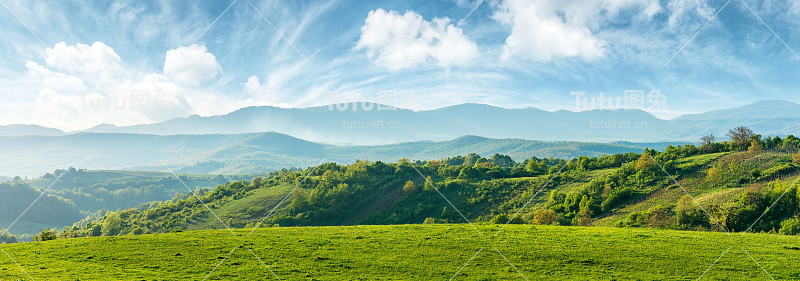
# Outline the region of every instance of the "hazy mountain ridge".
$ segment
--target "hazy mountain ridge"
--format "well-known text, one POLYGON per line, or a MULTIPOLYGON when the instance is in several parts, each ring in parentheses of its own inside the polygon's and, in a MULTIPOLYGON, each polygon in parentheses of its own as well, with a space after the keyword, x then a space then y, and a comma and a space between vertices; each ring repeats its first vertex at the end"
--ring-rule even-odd
POLYGON ((53 136, 57 136, 67 134, 61 130, 30 124, 12 124, 10 125, 0 125, 0 136, 17 136, 34 135, 53 136))
POLYGON ((191 135, 165 135, 80 133, 56 137, 49 136, 0 137, 0 174, 9 176, 18 175, 35 176, 58 169, 69 167, 92 169, 125 169, 166 171, 165 164, 176 172, 228 174, 265 172, 284 168, 314 166, 323 161, 343 163, 350 163, 357 160, 392 161, 402 158, 425 160, 436 160, 446 157, 474 152, 487 156, 497 153, 509 155, 518 160, 533 157, 559 157, 568 158, 583 155, 591 156, 629 152, 641 152, 645 147, 664 148, 669 143, 615 143, 551 142, 516 139, 496 139, 474 136, 466 136, 447 141, 436 142, 430 141, 406 142, 397 144, 370 146, 342 146, 316 143, 278 133, 191 135))
POLYGON ((600 109, 577 112, 563 110, 547 111, 532 107, 511 109, 482 104, 462 104, 431 110, 415 111, 371 103, 353 103, 305 108, 282 108, 267 106, 243 108, 225 115, 203 117, 195 115, 183 118, 178 118, 159 123, 121 127, 105 126, 90 129, 85 132, 151 134, 164 135, 187 134, 232 134, 266 132, 277 132, 316 142, 332 144, 363 145, 388 144, 423 140, 442 141, 466 135, 476 135, 492 138, 514 138, 553 141, 615 141, 622 140, 636 142, 693 141, 708 133, 723 137, 729 128, 742 125, 747 126, 764 135, 784 135, 796 133, 800 119, 800 105, 788 101, 772 100, 758 102, 740 107, 686 115, 669 120, 660 119, 645 111, 634 109, 600 109))
MULTIPOLYGON (((372 103, 352 103, 304 108, 283 108, 268 106, 245 107, 227 114, 205 117, 194 115, 157 123, 118 127, 110 124, 102 124, 81 132, 169 135, 218 134, 238 134, 276 132, 319 143, 354 145, 368 145, 391 144, 426 140, 443 141, 467 135, 476 135, 492 138, 514 138, 553 141, 629 141, 634 142, 695 141, 702 135, 711 134, 723 137, 729 128, 742 125, 752 127, 756 132, 766 135, 778 135, 797 134, 800 127, 800 105, 784 100, 766 100, 735 108, 716 110, 698 114, 688 114, 669 120, 660 119, 645 111, 633 109, 600 109, 576 112, 566 110, 546 111, 534 107, 510 109, 483 104, 469 103, 445 107, 433 110, 415 111, 372 103)), ((26 130, 14 130, 0 126, 0 136, 41 135, 64 135, 61 131, 33 125, 26 130)))

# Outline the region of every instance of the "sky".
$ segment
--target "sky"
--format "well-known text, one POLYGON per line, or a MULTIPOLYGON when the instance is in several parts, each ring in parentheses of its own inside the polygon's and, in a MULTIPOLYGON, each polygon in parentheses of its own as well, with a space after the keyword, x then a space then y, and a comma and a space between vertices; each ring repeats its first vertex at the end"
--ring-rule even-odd
POLYGON ((248 106, 306 107, 358 101, 376 102, 416 110, 426 110, 464 103, 483 103, 509 108, 535 107, 547 110, 585 110, 609 105, 576 103, 576 97, 625 97, 626 93, 643 93, 640 107, 661 118, 745 105, 759 100, 782 99, 800 103, 798 74, 800 38, 800 0, 767 1, 631 0, 536 0, 311 1, 296 0, 178 1, 50 1, 0 0, 0 124, 36 124, 68 131, 81 130, 103 123, 126 125, 158 122, 194 114, 205 116, 223 114, 248 106))

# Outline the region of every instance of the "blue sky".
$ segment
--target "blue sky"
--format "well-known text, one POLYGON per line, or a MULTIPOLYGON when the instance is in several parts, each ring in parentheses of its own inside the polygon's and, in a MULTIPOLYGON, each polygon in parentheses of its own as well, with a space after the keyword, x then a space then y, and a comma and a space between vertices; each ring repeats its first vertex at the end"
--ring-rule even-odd
POLYGON ((0 111, 0 124, 33 123, 68 130, 84 129, 104 122, 120 125, 156 122, 180 116, 223 114, 244 106, 259 105, 302 107, 353 101, 371 101, 415 109, 430 109, 467 102, 484 103, 512 108, 525 107, 576 110, 574 91, 583 91, 588 96, 622 96, 626 90, 658 91, 666 98, 666 107, 649 109, 655 115, 666 119, 682 114, 742 105, 763 99, 782 99, 799 102, 797 74, 800 60, 791 49, 800 49, 800 1, 587 0, 395 1, 98 1, 91 3, 64 1, 4 1, 0 11, 0 111), (775 32, 776 36, 757 18, 756 14, 775 32))

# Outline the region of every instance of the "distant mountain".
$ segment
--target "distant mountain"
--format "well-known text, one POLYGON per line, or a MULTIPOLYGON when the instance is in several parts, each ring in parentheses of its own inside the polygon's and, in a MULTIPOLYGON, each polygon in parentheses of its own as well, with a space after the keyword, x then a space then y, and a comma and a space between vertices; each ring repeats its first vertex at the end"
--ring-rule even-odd
POLYGON ((232 134, 266 132, 277 132, 316 142, 334 144, 363 145, 386 144, 425 140, 442 141, 465 135, 477 135, 494 138, 512 138, 554 140, 608 141, 621 140, 640 141, 642 134, 633 130, 604 130, 591 127, 594 121, 600 127, 602 122, 659 124, 665 122, 641 110, 598 110, 583 112, 558 111, 550 112, 534 108, 508 109, 480 104, 464 104, 426 111, 415 111, 371 103, 344 104, 307 108, 248 107, 224 115, 207 117, 193 116, 151 124, 119 127, 107 126, 97 127, 84 131, 98 133, 126 133, 168 135, 183 134, 232 134))
POLYGON ((697 114, 690 114, 679 116, 674 120, 730 120, 753 119, 770 119, 775 118, 780 119, 789 118, 800 119, 800 105, 792 102, 781 100, 764 100, 751 104, 735 108, 710 111, 705 113, 697 114))
POLYGON ((41 136, 58 136, 63 135, 66 133, 57 129, 49 128, 37 125, 14 124, 12 125, 0 125, 0 136, 30 136, 34 135, 41 136))
POLYGON ((466 135, 475 135, 492 138, 513 138, 552 141, 579 141, 608 142, 612 141, 651 142, 675 141, 695 142, 704 134, 724 135, 731 128, 742 125, 747 126, 764 135, 778 135, 797 134, 800 121, 800 105, 785 101, 763 101, 737 108, 713 111, 701 114, 686 115, 670 120, 659 119, 644 111, 635 109, 595 110, 576 112, 561 110, 552 112, 534 108, 509 109, 481 104, 463 104, 432 110, 418 111, 396 108, 374 103, 352 103, 306 108, 248 107, 224 115, 204 117, 195 115, 183 118, 178 118, 159 123, 120 127, 103 125, 84 131, 99 133, 125 133, 167 135, 186 134, 234 134, 268 132, 277 132, 320 143, 352 145, 365 145, 388 144, 424 140, 443 141, 466 135))
POLYGON ((423 141, 373 146, 344 146, 316 143, 278 133, 191 135, 171 135, 167 136, 136 134, 81 133, 62 136, 40 136, 0 137, 0 175, 12 175, 33 176, 69 167, 93 169, 124 169, 166 171, 165 163, 174 172, 227 174, 264 172, 284 168, 313 166, 322 162, 350 163, 358 160, 395 161, 401 158, 420 160, 434 160, 473 152, 488 157, 495 153, 506 154, 519 161, 535 156, 568 158, 584 155, 591 156, 629 152, 640 152, 645 148, 664 148, 668 143, 618 143, 552 142, 517 139, 496 139, 473 136, 467 136, 441 142, 423 141))

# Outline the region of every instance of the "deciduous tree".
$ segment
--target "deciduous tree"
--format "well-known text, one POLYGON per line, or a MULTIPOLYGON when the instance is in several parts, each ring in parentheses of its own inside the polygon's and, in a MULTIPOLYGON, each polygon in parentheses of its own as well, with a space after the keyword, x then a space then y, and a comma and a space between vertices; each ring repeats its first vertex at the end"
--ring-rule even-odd
POLYGON ((410 181, 407 181, 403 187, 403 190, 405 195, 410 195, 416 192, 417 189, 416 186, 413 181, 409 180, 410 181))
POLYGON ((740 145, 744 145, 748 143, 751 137, 755 135, 753 131, 749 128, 744 126, 740 126, 730 130, 727 135, 733 143, 740 145))
POLYGON ((643 153, 638 159, 636 163, 635 168, 640 171, 649 169, 656 165, 656 164, 653 159, 650 155, 649 153, 643 153))

